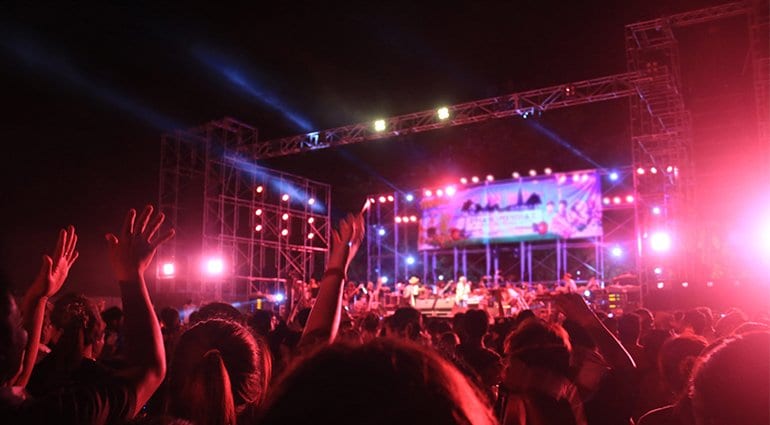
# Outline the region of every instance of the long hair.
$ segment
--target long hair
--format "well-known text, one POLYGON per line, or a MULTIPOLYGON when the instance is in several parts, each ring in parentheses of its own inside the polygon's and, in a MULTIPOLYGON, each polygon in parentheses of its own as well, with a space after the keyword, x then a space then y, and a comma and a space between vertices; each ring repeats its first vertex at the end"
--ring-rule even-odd
POLYGON ((51 315, 51 322, 53 326, 61 331, 61 335, 52 349, 51 356, 56 362, 58 372, 75 369, 83 359, 86 347, 94 345, 101 337, 105 329, 105 325, 95 303, 91 299, 79 294, 69 293, 64 295, 55 302, 51 315))
POLYGON ((173 417, 189 420, 197 424, 235 424, 238 412, 261 403, 270 379, 270 362, 264 358, 270 357, 263 344, 258 344, 247 329, 233 320, 211 319, 196 324, 181 335, 169 369, 166 413, 173 417))
POLYGON ((402 338, 380 338, 364 344, 337 343, 323 348, 296 362, 282 378, 278 387, 272 390, 259 424, 329 423, 340 424, 407 424, 430 423, 453 424, 496 424, 491 410, 480 393, 458 370, 432 350, 402 338))

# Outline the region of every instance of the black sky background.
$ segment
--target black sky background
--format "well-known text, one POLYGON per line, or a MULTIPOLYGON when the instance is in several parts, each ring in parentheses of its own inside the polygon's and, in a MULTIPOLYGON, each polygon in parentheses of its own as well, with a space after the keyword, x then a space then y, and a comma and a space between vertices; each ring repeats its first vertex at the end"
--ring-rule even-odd
MULTIPOLYGON (((0 234, 0 268, 16 285, 23 286, 35 275, 42 253, 52 248, 59 228, 72 222, 80 235, 81 260, 72 272, 72 289, 100 294, 115 293, 103 248, 103 233, 118 229, 127 208, 157 201, 160 136, 163 132, 229 116, 258 127, 262 140, 304 132, 281 111, 249 94, 200 60, 201 52, 223 60, 288 109, 305 118, 315 130, 565 82, 624 72, 623 24, 720 3, 708 0, 619 2, 594 0, 577 2, 364 2, 346 3, 251 2, 244 6, 187 2, 20 3, 3 5, 0 20, 0 97, 2 101, 2 230, 0 234)), ((331 183, 337 212, 357 207, 366 194, 387 188, 385 181, 405 189, 429 183, 434 176, 495 173, 501 176, 531 168, 565 170, 591 167, 518 120, 504 120, 366 144, 267 161, 267 165, 331 183)), ((605 166, 629 164, 626 101, 614 101, 545 114, 538 120, 605 166)))

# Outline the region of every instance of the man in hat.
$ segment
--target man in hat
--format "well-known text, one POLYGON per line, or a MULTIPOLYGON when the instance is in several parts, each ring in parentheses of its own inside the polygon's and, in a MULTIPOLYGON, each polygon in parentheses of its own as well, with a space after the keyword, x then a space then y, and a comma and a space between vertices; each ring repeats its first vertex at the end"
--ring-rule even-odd
POLYGON ((572 278, 571 273, 567 272, 563 276, 562 280, 559 285, 559 286, 556 290, 557 293, 577 293, 577 287, 576 283, 572 278))
POLYGON ((409 278, 408 283, 404 291, 404 296, 409 299, 409 303, 412 307, 416 307, 416 300, 419 294, 420 288, 420 280, 418 276, 413 276, 409 278))

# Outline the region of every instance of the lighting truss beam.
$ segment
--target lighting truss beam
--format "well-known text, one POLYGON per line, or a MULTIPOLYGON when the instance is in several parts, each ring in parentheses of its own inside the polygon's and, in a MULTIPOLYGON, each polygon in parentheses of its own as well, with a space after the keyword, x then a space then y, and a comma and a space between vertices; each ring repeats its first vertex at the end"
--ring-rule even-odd
POLYGON ((427 131, 449 126, 465 125, 485 121, 490 119, 529 114, 538 111, 544 111, 621 98, 637 94, 637 87, 652 79, 641 72, 630 72, 604 77, 558 85, 449 106, 450 117, 442 121, 434 109, 384 119, 387 127, 384 131, 375 131, 373 122, 366 122, 257 143, 250 146, 244 146, 243 151, 257 159, 269 158, 360 142, 427 131))

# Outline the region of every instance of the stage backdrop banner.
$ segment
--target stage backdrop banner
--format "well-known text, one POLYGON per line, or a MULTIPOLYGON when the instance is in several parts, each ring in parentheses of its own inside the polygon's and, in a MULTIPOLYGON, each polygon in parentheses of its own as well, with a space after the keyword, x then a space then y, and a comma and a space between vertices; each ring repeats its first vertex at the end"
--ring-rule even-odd
POLYGON ((570 173, 563 173, 547 176, 490 183, 472 187, 457 187, 453 195, 423 197, 420 203, 422 212, 418 245, 420 250, 436 249, 464 245, 534 240, 582 238, 602 236, 601 182, 599 174, 595 170, 570 173))

